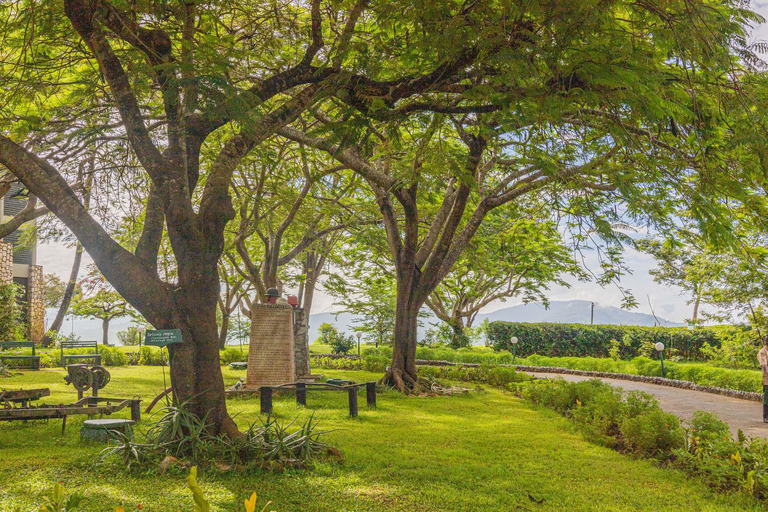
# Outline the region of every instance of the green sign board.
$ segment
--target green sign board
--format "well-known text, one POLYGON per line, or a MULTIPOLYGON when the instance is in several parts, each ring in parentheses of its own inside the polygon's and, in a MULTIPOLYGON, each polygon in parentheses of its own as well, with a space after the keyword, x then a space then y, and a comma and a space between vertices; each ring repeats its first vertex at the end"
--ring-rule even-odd
POLYGON ((164 347, 171 344, 182 343, 182 337, 180 329, 171 329, 167 330, 148 330, 146 331, 144 344, 150 346, 164 347))

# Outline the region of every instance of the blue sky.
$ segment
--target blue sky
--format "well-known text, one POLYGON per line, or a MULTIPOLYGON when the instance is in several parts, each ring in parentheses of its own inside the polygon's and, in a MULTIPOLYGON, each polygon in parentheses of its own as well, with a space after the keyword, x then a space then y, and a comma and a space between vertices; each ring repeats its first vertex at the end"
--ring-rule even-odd
MULTIPOLYGON (((657 316, 671 321, 682 322, 691 316, 691 306, 687 305, 687 297, 680 296, 681 289, 656 284, 648 273, 654 266, 653 257, 628 249, 625 255, 626 264, 634 273, 622 278, 622 286, 632 291, 640 306, 633 311, 650 313, 649 298, 657 316)), ((593 283, 582 283, 574 281, 571 288, 555 287, 549 293, 550 300, 554 301, 575 299, 593 301, 604 306, 621 307, 622 294, 616 286, 602 287, 593 283)), ((38 264, 43 265, 45 273, 56 273, 64 279, 68 277, 75 251, 66 247, 62 244, 46 244, 38 247, 38 264)), ((334 310, 332 299, 319 289, 313 307, 313 314, 334 310)), ((768 40, 768 23, 753 28, 753 40, 768 40)), ((511 299, 504 302, 496 302, 485 308, 482 312, 489 312, 520 303, 520 300, 511 299)), ((753 8, 768 19, 768 2, 753 2, 753 8)), ((82 269, 92 260, 85 254, 82 269)), ((587 261, 588 265, 596 269, 596 263, 587 261)))

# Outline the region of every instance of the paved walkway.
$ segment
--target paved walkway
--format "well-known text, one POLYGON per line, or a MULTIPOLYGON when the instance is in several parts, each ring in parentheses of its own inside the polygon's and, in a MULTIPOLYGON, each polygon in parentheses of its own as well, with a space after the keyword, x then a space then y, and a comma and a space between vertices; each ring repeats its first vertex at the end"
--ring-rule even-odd
MULTIPOLYGON (((658 401, 663 410, 674 414, 684 420, 690 418, 694 411, 701 410, 714 413, 731 427, 732 432, 735 436, 739 428, 748 436, 768 438, 768 424, 762 422, 762 404, 757 402, 739 399, 698 391, 688 390, 639 382, 605 378, 600 378, 605 382, 628 391, 633 390, 643 391, 653 395, 658 401)), ((526 372, 537 378, 562 378, 568 381, 579 381, 588 380, 595 377, 590 377, 566 374, 555 374, 526 372)))

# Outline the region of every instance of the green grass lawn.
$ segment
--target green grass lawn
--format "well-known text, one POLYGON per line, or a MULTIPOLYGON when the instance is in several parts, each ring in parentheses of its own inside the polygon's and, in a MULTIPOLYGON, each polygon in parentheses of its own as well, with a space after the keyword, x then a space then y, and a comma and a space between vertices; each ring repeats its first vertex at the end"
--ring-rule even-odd
MULTIPOLYGON (((358 419, 347 418, 345 394, 309 392, 307 409, 297 409, 291 396, 275 398, 275 414, 284 421, 314 413, 322 429, 332 430, 326 440, 344 452, 343 463, 323 463, 309 471, 229 473, 207 470, 197 477, 215 509, 241 511, 243 500, 257 491, 260 504, 272 499, 271 511, 397 511, 622 510, 765 510, 744 496, 716 495, 698 481, 686 479, 682 473, 656 468, 649 461, 634 460, 587 442, 568 429, 568 421, 549 411, 538 410, 504 392, 490 389, 479 393, 456 397, 414 398, 390 393, 380 394, 376 411, 362 407, 358 419), (528 494, 547 501, 538 506, 529 500, 528 494)), ((0 424, 0 510, 37 511, 43 495, 59 480, 68 489, 85 491, 85 511, 111 511, 121 503, 128 511, 137 510, 139 502, 148 511, 192 511, 193 505, 181 470, 159 475, 154 469, 126 472, 113 464, 95 466, 91 462, 103 447, 81 444, 78 431, 84 417, 71 417, 64 437, 60 434, 61 422, 0 424)), ((110 368, 112 379, 103 396, 141 396, 146 402, 163 388, 161 367, 110 368)), ((77 395, 63 383, 64 370, 53 369, 0 379, 0 388, 50 387, 53 395, 45 402, 71 402, 77 395)), ((242 428, 259 419, 258 399, 229 401, 229 408, 242 428)), ((325 370, 326 376, 349 377, 361 382, 379 377, 371 373, 325 370)), ((223 369, 227 385, 232 383, 244 373, 223 369)))

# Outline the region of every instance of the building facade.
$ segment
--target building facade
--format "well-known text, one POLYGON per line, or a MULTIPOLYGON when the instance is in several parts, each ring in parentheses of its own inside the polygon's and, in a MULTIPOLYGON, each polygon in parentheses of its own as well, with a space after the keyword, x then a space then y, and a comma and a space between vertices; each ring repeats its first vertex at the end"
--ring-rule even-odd
MULTIPOLYGON (((43 268, 36 264, 36 242, 26 243, 24 247, 19 244, 25 230, 29 228, 29 223, 6 237, 0 241, 0 281, 4 283, 14 283, 19 286, 20 292, 18 299, 23 308, 23 317, 29 327, 29 340, 37 343, 41 341, 45 333, 45 313, 43 293, 43 268)), ((16 183, 0 201, 0 219, 5 223, 21 211, 27 205, 27 200, 20 193, 23 188, 16 183)))

